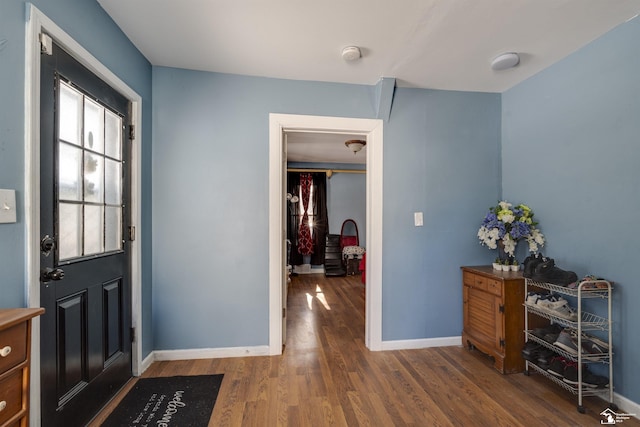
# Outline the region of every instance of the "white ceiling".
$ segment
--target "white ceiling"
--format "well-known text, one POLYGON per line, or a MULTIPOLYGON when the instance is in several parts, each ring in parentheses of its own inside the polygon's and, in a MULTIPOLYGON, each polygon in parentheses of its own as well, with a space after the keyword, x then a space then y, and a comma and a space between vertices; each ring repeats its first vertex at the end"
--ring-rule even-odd
POLYGON ((619 24, 636 16, 640 11, 640 0, 280 0, 97 0, 152 65, 263 77, 373 85, 382 77, 394 77, 398 86, 462 91, 503 92, 599 37, 619 24), (521 63, 516 68, 495 72, 490 67, 491 60, 500 53, 512 51, 521 54, 521 63), (340 55, 343 48, 352 45, 360 46, 364 56, 356 62, 345 62, 340 55))

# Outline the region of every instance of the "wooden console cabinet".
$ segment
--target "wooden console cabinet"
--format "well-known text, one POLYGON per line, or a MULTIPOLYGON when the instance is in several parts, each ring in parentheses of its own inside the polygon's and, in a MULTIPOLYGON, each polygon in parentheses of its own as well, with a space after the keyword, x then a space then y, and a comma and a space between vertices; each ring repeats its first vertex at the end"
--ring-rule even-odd
POLYGON ((524 343, 524 319, 525 283, 521 272, 505 272, 493 270, 492 266, 474 266, 470 267, 461 267, 463 279, 463 320, 462 343, 470 349, 475 347, 482 352, 493 357, 495 369, 504 374, 524 371, 525 363, 521 353, 524 343))
POLYGON ((29 407, 30 347, 31 339, 31 319, 44 313, 44 309, 40 308, 31 309, 24 308, 20 309, 0 309, 0 427, 25 427, 29 425, 28 419, 29 407))

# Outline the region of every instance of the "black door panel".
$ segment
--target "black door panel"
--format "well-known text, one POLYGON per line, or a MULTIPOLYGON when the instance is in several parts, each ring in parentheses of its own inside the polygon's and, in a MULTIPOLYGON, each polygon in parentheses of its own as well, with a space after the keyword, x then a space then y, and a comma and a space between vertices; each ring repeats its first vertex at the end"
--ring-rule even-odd
POLYGON ((41 265, 41 304, 47 311, 41 318, 41 377, 42 427, 84 425, 98 412, 131 376, 131 317, 130 242, 123 240, 130 216, 129 205, 129 146, 125 131, 129 121, 129 101, 80 64, 54 43, 52 56, 42 54, 41 81, 40 211, 42 244, 41 265), (77 254, 61 256, 60 247, 77 247, 77 254), (74 123, 77 140, 68 141, 69 122, 74 123), (73 94, 77 102, 70 105, 62 93, 73 94), (78 189, 69 199, 67 181, 78 189), (116 149, 107 149, 107 141, 117 141, 116 149), (61 152, 70 153, 71 160, 65 159, 61 152), (114 195, 107 196, 107 184, 114 195))

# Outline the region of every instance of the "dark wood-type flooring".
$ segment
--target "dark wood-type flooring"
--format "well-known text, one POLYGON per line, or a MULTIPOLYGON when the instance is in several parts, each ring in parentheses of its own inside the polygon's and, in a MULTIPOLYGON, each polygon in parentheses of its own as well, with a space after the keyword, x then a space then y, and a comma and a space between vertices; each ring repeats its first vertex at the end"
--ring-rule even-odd
MULTIPOLYGON (((577 413, 577 397, 537 375, 526 376, 522 374, 502 375, 495 371, 489 358, 480 353, 458 346, 411 350, 371 352, 364 346, 364 295, 359 276, 342 278, 326 278, 322 275, 302 275, 293 278, 288 299, 288 333, 285 350, 282 356, 233 358, 154 362, 142 377, 209 374, 225 374, 209 426, 544 426, 597 426, 602 419, 599 413, 608 407, 605 401, 595 397, 585 398, 586 414, 577 413)), ((121 392, 95 419, 91 426, 98 426, 135 382, 134 378, 121 392)), ((640 426, 640 420, 632 419, 624 421, 623 427, 640 426)))

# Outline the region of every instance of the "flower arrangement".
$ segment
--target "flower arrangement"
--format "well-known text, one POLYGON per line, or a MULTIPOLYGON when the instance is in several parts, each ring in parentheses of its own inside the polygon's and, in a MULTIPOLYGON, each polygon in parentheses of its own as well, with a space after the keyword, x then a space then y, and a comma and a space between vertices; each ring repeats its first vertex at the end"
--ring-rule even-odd
POLYGON ((500 243, 504 246, 504 251, 509 257, 513 257, 516 245, 519 240, 527 240, 530 252, 537 252, 540 247, 544 246, 545 240, 543 234, 536 228, 537 222, 533 221, 534 213, 527 205, 521 204, 514 206, 506 201, 500 201, 497 206, 491 208, 485 217, 477 234, 481 244, 495 250, 500 243))

